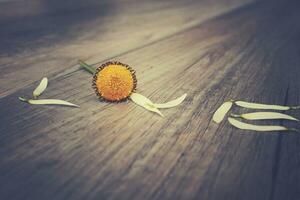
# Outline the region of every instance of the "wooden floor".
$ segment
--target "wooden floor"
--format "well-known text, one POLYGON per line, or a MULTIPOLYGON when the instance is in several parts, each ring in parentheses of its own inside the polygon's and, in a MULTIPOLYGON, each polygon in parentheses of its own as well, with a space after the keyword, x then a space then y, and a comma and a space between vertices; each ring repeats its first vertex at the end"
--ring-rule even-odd
MULTIPOLYGON (((259 1, 245 0, 181 0, 167 1, 109 0, 105 1, 89 0, 27 0, 0 0, 0 199, 7 200, 148 200, 191 200, 300 200, 300 135, 293 133, 260 133, 235 129, 225 121, 218 125, 211 121, 212 115, 222 102, 229 98, 286 105, 300 105, 300 2, 296 0, 259 1), (116 60, 128 64, 135 69, 138 81, 138 91, 156 102, 163 102, 187 93, 188 97, 181 106, 163 111, 165 118, 147 111, 129 101, 118 104, 99 102, 91 86, 91 75, 80 69, 76 63, 79 58, 96 67, 108 60, 116 60), (64 99, 77 104, 82 108, 72 108, 52 106, 32 106, 19 101, 18 96, 29 96, 42 76, 48 76, 50 83, 43 97, 64 99)), ((280 121, 279 124, 300 128, 299 124, 280 121)), ((294 116, 300 118, 300 111, 291 111, 294 116)), ((236 113, 246 111, 235 108, 236 113)))

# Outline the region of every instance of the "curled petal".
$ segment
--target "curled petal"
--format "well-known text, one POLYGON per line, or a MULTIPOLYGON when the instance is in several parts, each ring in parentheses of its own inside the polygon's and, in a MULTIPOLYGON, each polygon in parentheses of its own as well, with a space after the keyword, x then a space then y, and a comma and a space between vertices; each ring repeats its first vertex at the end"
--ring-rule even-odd
POLYGON ((169 108, 177 106, 183 102, 187 95, 188 94, 185 94, 180 97, 174 100, 164 103, 160 104, 156 104, 155 102, 154 106, 157 108, 169 108))
POLYGON ((144 96, 140 94, 136 93, 132 93, 130 96, 131 100, 135 103, 142 107, 143 107, 148 110, 156 113, 163 117, 163 115, 154 104, 151 100, 144 96))
POLYGON ((233 104, 233 101, 229 100, 231 101, 227 101, 222 104, 215 112, 213 116, 213 120, 214 122, 219 123, 223 120, 225 116, 231 108, 233 104))
POLYGON ((36 98, 40 96, 45 90, 46 89, 48 84, 48 80, 47 77, 44 77, 41 81, 37 87, 33 92, 33 97, 36 98))

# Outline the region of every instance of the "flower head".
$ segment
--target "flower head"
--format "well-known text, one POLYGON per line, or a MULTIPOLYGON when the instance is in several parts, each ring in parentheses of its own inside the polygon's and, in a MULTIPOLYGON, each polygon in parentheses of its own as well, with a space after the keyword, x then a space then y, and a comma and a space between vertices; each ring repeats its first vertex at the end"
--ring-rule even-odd
POLYGON ((107 62, 99 67, 94 75, 93 80, 93 87, 96 93, 101 100, 105 100, 111 102, 117 102, 125 100, 135 91, 137 82, 135 74, 135 71, 131 69, 128 65, 118 62, 107 62))

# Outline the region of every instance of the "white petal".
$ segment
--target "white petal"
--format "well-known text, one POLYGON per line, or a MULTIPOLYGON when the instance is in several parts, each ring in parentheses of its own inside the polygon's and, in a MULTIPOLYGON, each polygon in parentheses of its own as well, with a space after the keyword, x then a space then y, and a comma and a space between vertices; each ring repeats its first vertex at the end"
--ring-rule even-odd
POLYGON ((177 106, 183 102, 187 95, 188 94, 185 94, 180 97, 174 100, 164 103, 160 104, 156 104, 155 102, 154 106, 157 108, 169 108, 177 106))
POLYGON ((213 116, 213 121, 217 123, 219 123, 223 120, 225 116, 231 108, 233 104, 233 102, 231 101, 226 101, 228 102, 224 102, 215 112, 213 116))
POLYGON ((46 89, 48 84, 48 80, 47 77, 44 77, 41 81, 37 87, 33 92, 33 97, 36 98, 42 94, 45 90, 46 89))
POLYGON ((28 103, 38 105, 62 105, 76 107, 81 107, 77 105, 63 100, 55 99, 43 99, 37 100, 31 99, 27 101, 28 103))
POLYGON ((130 97, 132 101, 142 107, 143 107, 148 110, 156 113, 162 116, 164 115, 155 107, 155 106, 151 100, 144 96, 140 94, 136 93, 132 93, 130 97))
POLYGON ((234 103, 239 106, 241 107, 253 109, 263 109, 280 110, 288 110, 292 108, 288 106, 274 105, 266 104, 254 103, 242 101, 235 101, 234 103))
POLYGON ((281 113, 273 112, 254 112, 250 113, 247 113, 239 115, 233 114, 230 115, 237 118, 242 118, 248 120, 260 120, 277 119, 283 119, 290 120, 299 121, 299 120, 289 115, 281 113))
POLYGON ((237 120, 233 118, 229 117, 228 119, 229 123, 237 128, 244 130, 262 131, 299 131, 295 129, 290 129, 286 127, 282 126, 272 125, 257 125, 245 123, 237 120))

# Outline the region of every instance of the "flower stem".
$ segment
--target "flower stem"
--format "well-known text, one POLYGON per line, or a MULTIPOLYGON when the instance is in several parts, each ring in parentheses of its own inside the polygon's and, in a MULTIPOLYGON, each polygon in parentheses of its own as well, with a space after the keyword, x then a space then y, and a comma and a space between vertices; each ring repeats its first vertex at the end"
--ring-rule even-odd
POLYGON ((84 69, 91 73, 91 74, 95 74, 96 72, 96 70, 86 63, 81 60, 78 60, 79 65, 84 69))

